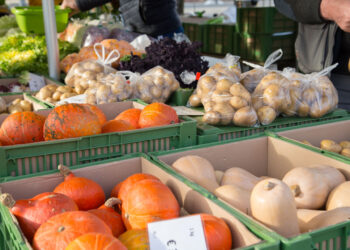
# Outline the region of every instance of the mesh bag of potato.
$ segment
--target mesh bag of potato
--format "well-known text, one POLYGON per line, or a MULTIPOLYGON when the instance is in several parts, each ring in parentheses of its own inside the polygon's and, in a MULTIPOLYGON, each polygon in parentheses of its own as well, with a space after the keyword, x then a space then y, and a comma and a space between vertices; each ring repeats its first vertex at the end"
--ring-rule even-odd
POLYGON ((167 70, 160 66, 156 66, 146 72, 140 76, 134 75, 134 77, 130 77, 130 84, 133 88, 133 98, 140 99, 147 103, 160 102, 166 102, 170 95, 180 87, 179 83, 176 79, 173 73, 167 70))
POLYGON ((187 106, 192 107, 197 107, 205 104, 203 102, 207 97, 207 95, 215 90, 216 84, 221 78, 226 77, 232 79, 232 81, 237 82, 240 80, 241 70, 239 64, 239 58, 241 57, 230 55, 232 54, 227 54, 224 60, 224 63, 218 63, 208 69, 207 71, 198 81, 197 87, 193 94, 190 97, 187 106))
POLYGON ((48 84, 40 89, 38 93, 36 93, 35 97, 42 101, 44 101, 53 105, 54 105, 59 101, 78 95, 74 88, 71 87, 66 85, 67 86, 62 86, 54 84, 48 84))
POLYGON ((255 90, 256 87, 264 76, 270 72, 269 67, 277 61, 283 56, 283 50, 279 49, 270 54, 266 61, 265 60, 264 66, 262 66, 244 61, 242 62, 245 64, 253 68, 252 70, 245 72, 241 74, 241 79, 240 81, 247 90, 251 93, 255 90))

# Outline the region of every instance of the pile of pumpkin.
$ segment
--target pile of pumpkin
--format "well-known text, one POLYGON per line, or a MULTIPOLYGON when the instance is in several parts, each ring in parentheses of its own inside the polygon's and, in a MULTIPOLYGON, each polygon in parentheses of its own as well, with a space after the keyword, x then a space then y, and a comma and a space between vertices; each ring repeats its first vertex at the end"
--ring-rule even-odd
POLYGON ((96 106, 88 104, 67 104, 59 106, 53 109, 47 117, 41 115, 33 112, 20 112, 9 115, 2 123, 0 129, 0 139, 1 145, 12 145, 62 139, 79 137, 99 134, 104 133, 119 132, 136 129, 167 125, 180 122, 175 110, 166 104, 160 103, 154 103, 146 106, 143 110, 135 109, 128 109, 121 113, 113 120, 107 121, 105 114, 96 106))
POLYGON ((282 180, 268 177, 257 177, 243 169, 235 167, 227 169, 225 172, 219 171, 215 171, 213 165, 206 159, 202 157, 194 155, 190 155, 179 158, 172 165, 173 168, 196 183, 207 189, 237 209, 249 215, 285 237, 291 237, 302 233, 311 231, 339 223, 348 220, 350 216, 350 181, 346 181, 344 175, 337 169, 333 167, 321 165, 295 168, 286 173, 282 180))
MULTIPOLYGON (((147 224, 156 221, 180 217, 180 207, 171 190, 156 177, 148 174, 139 173, 132 175, 114 187, 111 193, 111 197, 105 202, 105 193, 101 186, 93 180, 75 176, 67 167, 59 165, 60 173, 66 178, 53 191, 39 194, 31 199, 14 201, 10 194, 6 193, 0 195, 3 204, 9 208, 12 214, 16 217, 25 236, 32 244, 35 250, 42 250, 46 249, 55 250, 69 250, 88 249, 92 250, 115 249, 149 249, 147 229, 147 224)), ((202 221, 208 249, 215 249, 230 250, 232 245, 232 238, 230 230, 226 223, 221 219, 209 214, 200 214, 202 221)))

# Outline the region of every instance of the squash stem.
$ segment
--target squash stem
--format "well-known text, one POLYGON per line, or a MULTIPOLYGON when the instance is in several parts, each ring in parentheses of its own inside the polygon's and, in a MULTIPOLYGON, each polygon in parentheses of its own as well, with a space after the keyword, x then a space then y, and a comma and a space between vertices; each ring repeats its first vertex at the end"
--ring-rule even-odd
POLYGON ((71 174, 71 171, 68 167, 61 164, 59 164, 58 167, 58 169, 63 176, 66 177, 70 174, 71 174))
POLYGON ((7 193, 4 193, 0 195, 0 202, 5 206, 11 209, 13 206, 14 208, 14 206, 16 202, 12 196, 13 195, 11 195, 7 193))

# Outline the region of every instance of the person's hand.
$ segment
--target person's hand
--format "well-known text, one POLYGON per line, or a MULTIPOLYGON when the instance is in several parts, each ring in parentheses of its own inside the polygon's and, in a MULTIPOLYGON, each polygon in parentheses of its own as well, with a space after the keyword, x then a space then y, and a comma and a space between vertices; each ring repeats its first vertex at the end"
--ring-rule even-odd
POLYGON ((75 0, 63 0, 62 5, 61 3, 61 8, 69 8, 75 10, 79 11, 77 10, 79 10, 75 0))
POLYGON ((346 0, 322 0, 321 3, 320 8, 320 12, 322 17, 327 20, 334 21, 342 30, 346 32, 350 32, 350 1, 346 0))

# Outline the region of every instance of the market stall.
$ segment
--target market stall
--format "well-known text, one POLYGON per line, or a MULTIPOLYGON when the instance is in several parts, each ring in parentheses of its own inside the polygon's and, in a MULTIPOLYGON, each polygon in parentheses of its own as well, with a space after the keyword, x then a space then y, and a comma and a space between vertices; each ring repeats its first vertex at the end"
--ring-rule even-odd
POLYGON ((272 45, 275 32, 287 39, 295 35, 295 23, 283 17, 270 5, 238 10, 238 22, 234 25, 217 23, 219 19, 197 20, 195 25, 184 24, 187 34, 190 30, 200 32, 188 36, 194 41, 207 36, 207 44, 189 40, 185 34, 176 34, 172 37, 154 37, 127 31, 119 16, 108 7, 70 17, 69 10, 63 10, 52 1, 43 1, 43 6, 12 8, 13 15, 0 17, 0 144, 0 249, 124 249, 259 249, 263 250, 286 249, 344 249, 348 248, 349 208, 348 189, 350 177, 350 116, 347 110, 338 109, 338 93, 328 75, 338 64, 310 74, 302 74, 293 67, 280 67, 294 56, 287 47, 272 45), (245 40, 251 40, 262 41, 261 48, 248 46, 245 40), (256 17, 263 15, 263 25, 256 22, 256 17), (230 39, 239 40, 239 49, 230 39))

